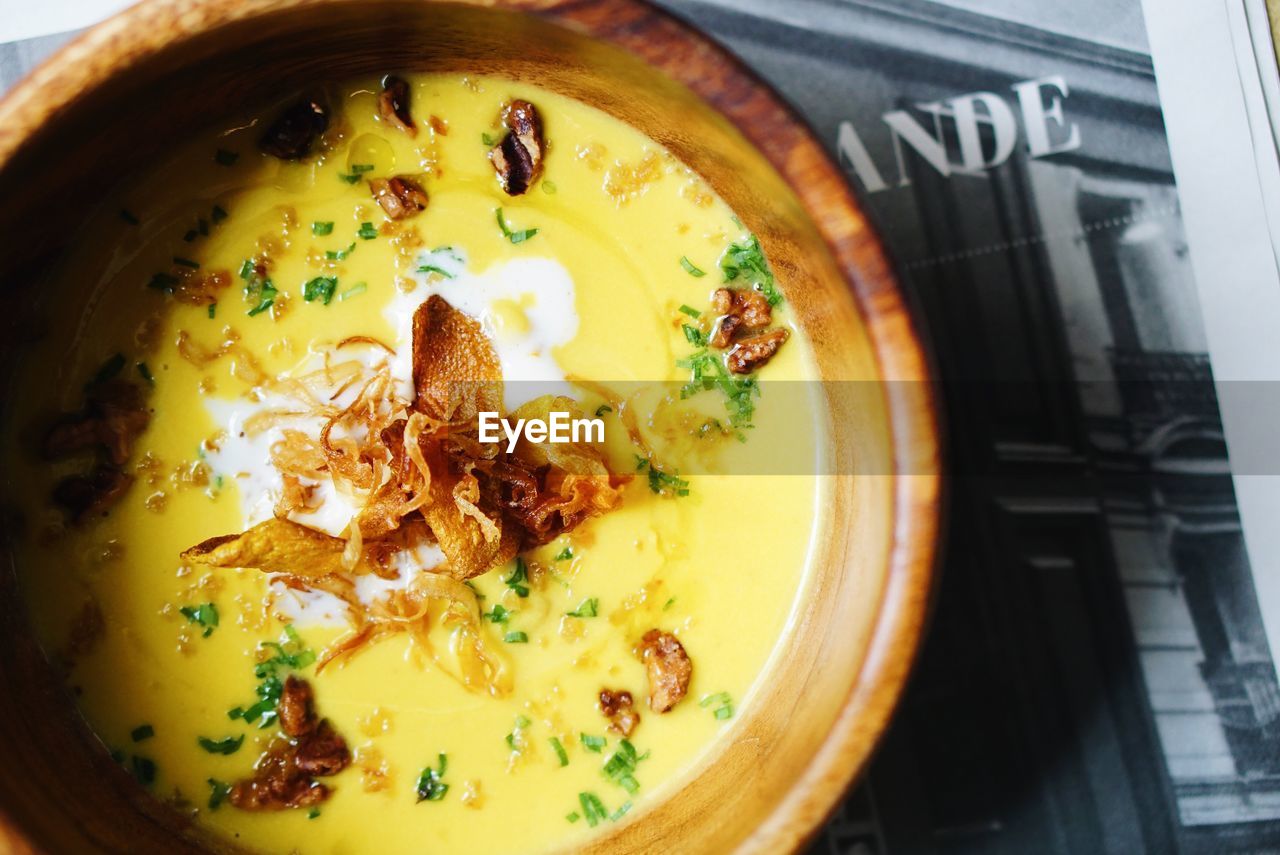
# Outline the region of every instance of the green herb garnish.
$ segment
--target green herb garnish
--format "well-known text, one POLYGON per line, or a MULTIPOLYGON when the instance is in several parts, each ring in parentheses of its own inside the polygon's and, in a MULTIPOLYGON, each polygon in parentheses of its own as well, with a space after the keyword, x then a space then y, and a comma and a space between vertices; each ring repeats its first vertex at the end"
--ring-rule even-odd
POLYGON ((344 260, 353 252, 356 247, 355 242, 351 242, 345 249, 337 250, 332 250, 326 251, 326 258, 330 260, 344 260))
POLYGON ((321 810, 317 807, 313 807, 308 811, 307 816, 307 820, 313 820, 317 818, 321 815, 321 810))
POLYGON ((749 429, 754 414, 755 398, 759 396, 759 386, 754 377, 739 377, 731 374, 717 355, 704 348, 687 358, 676 361, 677 366, 691 371, 690 381, 681 388, 681 398, 687 398, 704 390, 717 389, 725 396, 725 405, 730 417, 730 423, 736 430, 749 429))
POLYGON ((549 740, 550 745, 557 756, 561 767, 566 767, 569 763, 568 755, 563 745, 558 738, 553 736, 549 740))
POLYGON ((529 595, 529 587, 525 584, 528 580, 527 567, 522 557, 516 556, 514 568, 511 574, 504 581, 508 588, 515 592, 520 598, 527 598, 529 595))
POLYGON ((133 729, 130 735, 133 742, 140 742, 153 737, 155 732, 153 726, 149 724, 143 724, 133 729))
POLYGON ((579 797, 582 813, 590 827, 594 827, 602 820, 608 819, 609 813, 597 796, 588 792, 580 792, 579 797))
POLYGON ((497 603, 495 603, 491 611, 481 615, 494 624, 506 624, 514 612, 497 603))
POLYGON ((590 734, 580 733, 579 740, 585 749, 594 753, 601 753, 607 742, 605 737, 589 735, 590 734))
POLYGON ((423 264, 417 268, 417 272, 422 273, 435 273, 447 279, 451 279, 455 276, 448 271, 438 266, 429 264, 423 264))
POLYGON ((217 303, 215 302, 210 304, 209 305, 207 311, 208 318, 211 319, 215 318, 216 314, 217 307, 217 303))
POLYGON ((335 223, 331 221, 314 221, 311 228, 314 236, 326 236, 331 234, 335 223))
POLYGON ((682 324, 682 330, 687 341, 696 347, 704 347, 707 343, 707 337, 700 329, 688 324, 682 324))
POLYGON ((506 736, 505 740, 510 749, 518 753, 523 750, 523 730, 532 723, 530 719, 521 714, 516 717, 513 731, 506 736))
POLYGON ((706 275, 705 272, 693 264, 686 256, 682 256, 680 260, 680 265, 689 275, 700 278, 706 275))
POLYGON ((441 752, 438 756, 438 766, 434 768, 430 767, 424 768, 420 774, 416 784, 417 801, 441 801, 448 792, 449 786, 442 780, 447 768, 447 755, 441 752))
POLYGON ((565 613, 569 616, 583 618, 598 617, 598 598, 593 597, 583 601, 575 610, 565 613))
POLYGON ((149 758, 137 755, 133 755, 130 759, 131 772, 136 780, 143 786, 149 786, 154 783, 156 777, 157 769, 155 762, 149 758))
POLYGON ((638 790, 640 785, 634 776, 638 763, 648 757, 648 753, 642 755, 638 755, 632 743, 624 737, 619 743, 619 748, 606 762, 602 769, 603 774, 613 782, 631 794, 635 794, 638 790))
POLYGON ((363 282, 359 282, 337 297, 340 302, 363 293, 367 290, 367 284, 363 282))
POLYGON ((504 218, 503 209, 499 207, 495 209, 497 223, 502 233, 513 245, 521 243, 536 235, 539 231, 537 228, 525 229, 514 231, 510 229, 504 218))
POLYGON ((665 496, 673 496, 683 497, 689 495, 689 481, 679 478, 678 473, 668 473, 654 466, 650 466, 648 470, 648 484, 653 493, 665 496))
POLYGON ((211 220, 215 225, 220 223, 228 217, 228 213, 219 205, 214 205, 211 211, 211 220))
POLYGON ((527 633, 520 631, 514 631, 504 634, 504 643, 528 643, 528 638, 527 633))
POLYGON ((207 782, 211 789, 210 795, 208 801, 208 808, 212 810, 217 810, 229 795, 231 790, 231 785, 215 779, 209 778, 207 782))
POLYGON ((573 549, 569 546, 565 546, 562 551, 555 556, 553 560, 558 561, 571 560, 574 556, 573 549))
POLYGON ((336 277, 316 277, 305 283, 303 289, 304 301, 309 302, 320 301, 327 306, 332 300, 337 287, 338 281, 336 277))
POLYGON ((682 304, 679 308, 679 311, 695 319, 699 318, 702 313, 698 310, 693 308, 686 304, 682 304))
POLYGON ((184 606, 179 609, 180 613, 186 617, 188 621, 204 628, 202 637, 208 638, 219 624, 219 615, 215 604, 211 602, 201 604, 197 606, 184 606))
POLYGON ((758 238, 751 234, 743 243, 731 243, 719 261, 725 282, 731 282, 741 277, 755 289, 764 295, 771 306, 781 303, 783 298, 776 286, 773 274, 765 258, 758 238))
POLYGON ((356 184, 360 179, 361 175, 374 170, 375 166, 372 164, 351 164, 351 173, 339 173, 339 178, 343 181, 349 184, 356 184))
POLYGON ((726 720, 732 717, 734 713, 734 709, 731 697, 727 692, 720 692, 705 696, 699 701, 699 707, 706 708, 712 706, 716 707, 713 712, 714 717, 718 720, 726 720))
POLYGON ((292 624, 286 625, 280 642, 260 642, 259 649, 274 650, 274 655, 255 664, 254 675, 260 682, 256 689, 258 700, 248 708, 236 707, 228 711, 228 719, 241 719, 250 724, 257 722, 260 728, 265 728, 277 719, 276 707, 283 691, 283 681, 281 674, 293 670, 300 670, 314 663, 316 657, 315 652, 308 650, 292 624))
POLYGON ((174 264, 192 269, 200 269, 200 263, 188 258, 175 256, 172 260, 174 264))
POLYGON ((136 369, 138 373, 146 383, 153 387, 155 386, 155 380, 148 366, 145 362, 138 362, 136 365, 136 369))
POLYGON ((604 413, 613 412, 612 407, 607 404, 601 404, 595 411, 595 415, 597 418, 601 417, 604 413))
POLYGON ((486 146, 493 147, 497 142, 496 138, 491 135, 487 132, 482 132, 481 137, 482 143, 486 146))
POLYGON ((215 740, 202 736, 197 737, 198 744, 207 752, 212 754, 229 755, 238 751, 244 741, 244 734, 215 740))
POLYGON ((357 233, 360 238, 366 240, 370 240, 375 239, 378 235, 378 231, 372 222, 362 222, 361 226, 357 233))
POLYGON ((557 193, 558 189, 554 182, 543 178, 541 185, 543 192, 549 195, 554 195, 557 193))

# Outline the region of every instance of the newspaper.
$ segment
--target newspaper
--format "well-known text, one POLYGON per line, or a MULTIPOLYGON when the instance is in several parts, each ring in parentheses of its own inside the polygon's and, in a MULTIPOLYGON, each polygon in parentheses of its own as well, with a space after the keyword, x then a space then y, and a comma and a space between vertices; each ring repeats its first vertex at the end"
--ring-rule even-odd
MULTIPOLYGON (((1273 651, 1280 636, 1280 452, 1276 323, 1280 318, 1280 81, 1263 0, 662 0, 659 4, 713 35, 771 82, 813 126, 874 216, 926 325, 939 368, 953 472, 947 552, 936 609, 917 671, 875 761, 811 845, 818 854, 1280 852, 1280 696, 1273 651)), ((65 37, 66 5, 46 23, 27 21, 21 42, 0 45, 0 84, 7 85, 65 37)), ((92 0, 78 26, 122 3, 92 0)))

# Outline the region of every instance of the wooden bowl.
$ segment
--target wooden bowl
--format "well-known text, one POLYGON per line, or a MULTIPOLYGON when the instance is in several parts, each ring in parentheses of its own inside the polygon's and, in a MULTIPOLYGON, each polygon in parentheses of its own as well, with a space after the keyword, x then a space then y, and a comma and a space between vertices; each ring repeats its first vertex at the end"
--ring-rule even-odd
MULTIPOLYGON (((940 487, 936 411, 921 345, 881 245, 841 176, 812 135, 767 87, 714 43, 637 0, 518 0, 450 4, 403 0, 148 0, 80 36, 0 101, 0 284, 0 316, 8 323, 0 354, 12 366, 10 350, 26 331, 21 319, 43 268, 61 251, 85 209, 121 176, 161 156, 170 142, 250 104, 316 81, 393 70, 464 69, 523 78, 588 102, 639 128, 701 174, 761 239, 799 322, 808 331, 823 379, 890 382, 851 384, 860 394, 832 396, 836 494, 815 577, 763 694, 739 716, 732 740, 674 796, 615 827, 588 848, 591 852, 774 853, 796 849, 812 834, 865 763, 899 695, 920 636, 936 548, 940 487)), ((0 573, 0 682, 0 841, 11 851, 89 851, 170 852, 202 846, 175 813, 138 789, 92 740, 32 638, 11 572, 0 573)))

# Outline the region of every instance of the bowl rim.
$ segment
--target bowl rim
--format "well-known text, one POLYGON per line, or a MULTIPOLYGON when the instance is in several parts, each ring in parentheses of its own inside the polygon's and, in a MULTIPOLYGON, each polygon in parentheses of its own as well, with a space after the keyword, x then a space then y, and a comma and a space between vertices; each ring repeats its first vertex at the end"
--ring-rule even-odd
MULTIPOLYGON (((883 386, 891 438, 893 527, 887 572, 864 660, 836 719, 804 773, 738 847, 740 853, 794 851, 814 835, 868 761, 902 695, 921 642, 939 550, 942 502, 941 435, 937 395, 919 325, 881 240, 846 179, 804 119, 759 75, 708 35, 645 0, 423 0, 430 3, 485 7, 525 12, 622 49, 689 89, 732 123, 790 185, 831 252, 860 313, 883 386), (762 129, 786 129, 785 144, 762 129), (696 54, 697 66, 680 61, 696 54), (661 31, 662 39, 651 39, 653 27, 661 31)), ((340 0, 143 0, 83 32, 53 53, 0 98, 0 170, 22 148, 23 143, 67 106, 110 79, 120 68, 156 54, 173 43, 223 25, 268 14, 354 2, 340 0)), ((21 840, 26 836, 0 812, 0 821, 21 840)))

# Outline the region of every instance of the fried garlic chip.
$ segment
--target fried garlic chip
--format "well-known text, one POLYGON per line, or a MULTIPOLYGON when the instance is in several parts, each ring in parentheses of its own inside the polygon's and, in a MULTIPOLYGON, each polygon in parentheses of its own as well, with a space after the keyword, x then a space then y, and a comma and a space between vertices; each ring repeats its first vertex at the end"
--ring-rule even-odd
POLYGON ((413 321, 413 376, 416 392, 415 408, 433 418, 446 422, 471 421, 480 410, 498 412, 502 410, 503 389, 501 367, 493 346, 477 322, 453 307, 440 295, 432 295, 416 310, 413 321))
MULTIPOLYGON (((348 542, 286 520, 271 518, 241 533, 211 538, 183 552, 180 558, 190 563, 232 568, 250 568, 269 573, 284 573, 302 579, 311 579, 348 571, 343 562, 343 554, 348 542)), ((373 568, 363 555, 354 572, 367 572, 373 568)))

